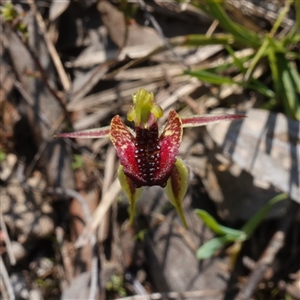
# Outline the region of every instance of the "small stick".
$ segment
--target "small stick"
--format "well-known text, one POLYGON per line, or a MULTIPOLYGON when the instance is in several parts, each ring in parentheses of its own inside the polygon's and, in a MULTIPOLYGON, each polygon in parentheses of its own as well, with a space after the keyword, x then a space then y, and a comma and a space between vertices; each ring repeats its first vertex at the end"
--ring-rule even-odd
POLYGON ((15 300, 15 297, 12 285, 11 284, 9 276, 7 270, 3 261, 2 256, 0 256, 0 271, 1 269, 0 275, 1 283, 2 281, 3 285, 6 289, 8 297, 9 300, 15 300))
MULTIPOLYGON (((88 300, 93 300, 96 298, 97 288, 97 283, 99 282, 98 275, 98 264, 97 247, 96 238, 94 233, 92 233, 90 241, 93 253, 92 255, 91 270, 90 269, 91 275, 90 288, 88 300)), ((85 216, 87 224, 91 223, 92 219, 90 211, 88 206, 84 198, 81 194, 74 190, 68 189, 59 188, 55 188, 54 193, 60 194, 64 194, 76 199, 81 205, 83 209, 85 216)))
POLYGON ((60 282, 61 289, 64 290, 65 285, 66 285, 65 281, 67 281, 69 284, 73 278, 74 270, 72 263, 72 260, 69 254, 66 243, 64 241, 64 237, 65 233, 63 228, 59 226, 58 225, 55 230, 57 242, 60 250, 60 254, 62 262, 62 269, 63 269, 59 275, 61 275, 60 282), (63 276, 60 274, 64 273, 63 276))
POLYGON ((150 13, 144 0, 138 0, 138 2, 143 10, 145 11, 146 16, 155 29, 162 40, 166 48, 171 51, 171 52, 176 58, 185 68, 189 69, 189 67, 184 61, 174 50, 168 39, 164 36, 163 32, 160 26, 156 20, 151 13, 150 13))
POLYGON ((85 218, 87 223, 91 221, 91 214, 89 208, 85 199, 80 193, 74 190, 66 188, 58 187, 53 189, 49 187, 48 191, 49 193, 53 193, 59 195, 65 195, 75 199, 80 203, 83 209, 84 215, 85 213, 85 218))
MULTIPOLYGON (((98 261, 97 248, 96 237, 94 233, 91 240, 92 250, 93 252, 92 256, 91 267, 90 274, 91 272, 90 288, 89 293, 88 300, 95 300, 96 298, 97 290, 97 286, 101 287, 100 283, 98 286, 99 281, 98 274, 99 274, 98 267, 98 261)), ((100 290, 99 293, 100 295, 100 290)))
POLYGON ((200 291, 195 291, 177 292, 157 293, 150 294, 148 295, 138 295, 121 298, 115 299, 118 300, 152 300, 171 299, 181 299, 179 300, 188 299, 200 299, 200 297, 210 296, 211 297, 215 297, 221 294, 225 291, 219 290, 202 290, 200 291))
POLYGON ((103 219, 103 217, 115 200, 121 190, 121 187, 118 179, 115 179, 108 190, 105 194, 102 199, 102 201, 98 206, 93 215, 91 220, 83 230, 82 234, 80 235, 75 244, 75 248, 78 248, 83 246, 87 243, 90 238, 90 237, 95 231, 98 226, 103 219))
MULTIPOLYGON (((108 149, 105 164, 105 169, 103 182, 102 187, 102 198, 100 204, 103 200, 103 198, 109 188, 109 187, 113 181, 115 172, 114 171, 115 159, 116 153, 114 147, 111 145, 108 149)), ((110 224, 110 214, 107 212, 104 217, 103 221, 100 225, 98 239, 99 242, 102 242, 107 238, 109 230, 110 224)))
POLYGON ((38 23, 41 30, 50 55, 52 59, 57 71, 60 78, 60 80, 65 91, 66 92, 70 91, 71 87, 71 83, 67 74, 64 69, 63 65, 57 52, 53 44, 48 35, 48 33, 42 17, 37 8, 33 0, 28 0, 28 2, 33 10, 35 14, 38 23))
POLYGON ((6 246, 9 259, 11 265, 15 265, 16 264, 16 260, 15 256, 13 252, 11 243, 7 229, 5 222, 4 222, 2 213, 0 213, 0 225, 2 230, 4 234, 4 237, 6 246))
MULTIPOLYGON (((22 85, 18 80, 14 79, 14 85, 18 91, 19 91, 23 98, 26 103, 32 108, 34 107, 34 104, 35 102, 31 95, 29 95, 22 85)), ((44 113, 43 113, 39 110, 34 109, 34 112, 39 119, 50 129, 52 126, 51 122, 50 121, 44 113)))
POLYGON ((287 211, 286 215, 281 222, 279 230, 276 231, 258 262, 257 262, 256 267, 252 272, 248 280, 244 286, 243 286, 238 294, 235 298, 235 300, 247 300, 251 298, 257 288, 258 285, 265 275, 265 273, 268 268, 274 260, 276 255, 279 251, 284 245, 286 235, 295 215, 298 211, 298 204, 292 200, 290 206, 287 211))

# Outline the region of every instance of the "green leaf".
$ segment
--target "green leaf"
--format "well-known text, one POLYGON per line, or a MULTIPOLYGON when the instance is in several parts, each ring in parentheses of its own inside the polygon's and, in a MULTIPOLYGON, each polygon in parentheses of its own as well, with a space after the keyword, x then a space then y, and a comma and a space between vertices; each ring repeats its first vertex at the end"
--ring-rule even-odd
POLYGON ((229 46, 231 45, 226 45, 226 49, 230 55, 233 59, 234 63, 234 65, 238 67, 241 72, 244 73, 246 72, 246 69, 243 64, 244 64, 244 61, 237 57, 234 50, 229 46))
POLYGON ((224 84, 235 84, 236 82, 232 79, 229 77, 227 77, 215 74, 212 73, 204 70, 201 70, 197 71, 187 71, 183 73, 188 74, 197 78, 202 81, 207 82, 213 84, 219 85, 224 84))
POLYGON ((289 1, 285 1, 285 5, 283 9, 282 9, 277 17, 277 18, 270 32, 270 36, 274 37, 279 28, 282 22, 286 16, 290 9, 290 4, 291 6, 292 1, 288 0, 289 1))
POLYGON ((0 162, 4 161, 6 157, 6 155, 4 151, 3 151, 1 147, 0 148, 0 162))
POLYGON ((192 2, 193 4, 209 14, 213 17, 218 20, 220 26, 226 31, 232 34, 235 38, 237 40, 243 44, 255 47, 259 47, 261 45, 261 41, 259 37, 256 33, 250 31, 246 28, 232 21, 229 17, 225 12, 219 2, 220 1, 204 1, 204 4, 202 4, 197 0, 192 2))
POLYGON ((292 116, 299 121, 300 121, 300 95, 299 91, 300 85, 300 77, 298 71, 293 67, 291 62, 287 64, 287 68, 283 71, 282 78, 283 84, 285 91, 285 98, 290 111, 291 111, 292 116))
POLYGON ((287 61, 283 54, 278 54, 277 57, 278 71, 281 76, 279 77, 280 81, 279 83, 281 87, 282 91, 282 95, 278 95, 282 97, 284 107, 286 112, 288 116, 292 117, 300 121, 300 95, 299 91, 300 81, 300 76, 298 72, 294 66, 292 62, 287 61))
POLYGON ((82 157, 82 155, 75 154, 74 156, 73 154, 73 161, 71 165, 73 170, 76 170, 82 168, 84 165, 84 161, 82 157))
MULTIPOLYGON (((289 60, 299 60, 300 58, 300 53, 293 52, 291 51, 287 51, 286 54, 286 58, 289 60)), ((295 43, 295 44, 300 42, 300 34, 296 37, 298 37, 298 39, 295 43)), ((292 42, 294 42, 293 40, 292 42)))
POLYGON ((260 81, 253 78, 252 78, 251 82, 247 83, 240 84, 246 88, 252 89, 257 91, 263 95, 269 98, 274 98, 275 96, 275 95, 274 91, 270 89, 261 82, 260 81))
POLYGON ((183 73, 188 74, 195 77, 204 82, 207 82, 211 84, 221 85, 224 84, 236 84, 242 86, 242 87, 256 90, 262 94, 272 99, 275 95, 273 91, 268 88, 263 84, 257 80, 253 79, 249 83, 236 81, 232 78, 219 75, 209 72, 205 70, 201 70, 197 71, 187 71, 183 73))
POLYGON ((279 73, 277 62, 277 60, 274 49, 272 48, 273 49, 269 49, 268 54, 269 63, 272 75, 272 77, 274 84, 274 88, 277 94, 278 95, 282 93, 282 90, 279 73))
POLYGON ((238 230, 234 229, 224 226, 221 225, 207 212, 204 210, 199 209, 195 210, 195 212, 203 221, 206 225, 208 227, 217 234, 222 235, 226 235, 227 240, 235 241, 236 239, 241 240, 245 239, 245 235, 243 231, 238 230))
POLYGON ((266 37, 261 46, 257 52, 255 56, 252 60, 250 65, 245 75, 245 80, 247 81, 251 78, 256 66, 262 58, 262 57, 267 55, 267 51, 270 46, 270 41, 266 37))
POLYGON ((300 76, 298 71, 291 62, 289 65, 290 65, 290 71, 291 77, 292 77, 296 92, 299 93, 300 93, 300 76))
MULTIPOLYGON (((236 71, 240 71, 241 73, 245 73, 245 70, 240 70, 240 66, 237 66, 236 62, 234 61, 230 62, 225 62, 222 64, 216 66, 210 67, 205 68, 206 71, 219 74, 223 72, 225 72, 229 70, 236 71)), ((240 61, 242 65, 247 63, 253 56, 254 55, 249 55, 240 59, 240 61)))
POLYGON ((172 46, 195 46, 216 45, 227 45, 233 43, 234 39, 234 37, 230 34, 214 34, 210 36, 205 35, 201 34, 192 34, 190 35, 182 36, 171 38, 169 41, 172 46))
POLYGON ((296 19, 295 26, 299 31, 300 25, 300 2, 296 0, 294 0, 296 15, 296 19))
POLYGON ((4 6, 0 7, 1 16, 3 17, 4 21, 9 22, 14 20, 18 15, 18 14, 14 6, 9 2, 7 2, 4 6))
POLYGON ((145 242, 145 238, 149 231, 149 229, 141 229, 135 236, 134 234, 133 240, 137 241, 138 240, 143 242, 144 240, 145 242))
POLYGON ((203 221, 206 225, 208 227, 213 231, 218 234, 223 235, 225 235, 225 233, 221 228, 220 224, 208 213, 205 210, 197 209, 196 208, 195 212, 198 216, 199 218, 203 220, 203 221))
MULTIPOLYGON (((296 0, 292 1, 293 0, 289 0, 289 2, 293 2, 296 14, 295 22, 292 28, 287 34, 285 38, 288 41, 294 38, 299 32, 300 24, 300 1, 296 0)), ((299 34, 298 34, 298 38, 299 38, 299 34)))
POLYGON ((229 243, 228 239, 224 236, 221 237, 213 238, 201 246, 197 251, 196 255, 197 259, 201 260, 202 259, 206 259, 212 257, 216 251, 220 249, 220 248, 228 243, 229 243))
POLYGON ((262 221, 268 212, 269 212, 273 205, 283 200, 287 199, 288 195, 282 193, 273 198, 262 207, 247 223, 243 226, 241 230, 246 234, 247 238, 247 240, 250 236, 262 221))

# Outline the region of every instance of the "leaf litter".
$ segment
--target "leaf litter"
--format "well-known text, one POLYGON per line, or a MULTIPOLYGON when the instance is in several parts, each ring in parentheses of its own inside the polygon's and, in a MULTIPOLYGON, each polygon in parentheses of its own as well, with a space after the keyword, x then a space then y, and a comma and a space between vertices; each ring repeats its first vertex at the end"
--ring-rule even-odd
MULTIPOLYGON (((26 24, 29 35, 24 35, 13 22, 1 21, 3 28, 1 55, 3 63, 1 67, 1 164, 1 268, 6 270, 1 278, 1 293, 5 299, 14 299, 14 295, 23 299, 119 299, 139 295, 140 299, 149 299, 145 294, 152 294, 151 299, 222 299, 226 296, 234 300, 241 285, 254 280, 256 265, 264 261, 261 255, 268 247, 267 242, 277 238, 276 228, 283 228, 285 237, 276 259, 272 255, 266 267, 268 271, 259 277, 261 284, 254 287, 255 299, 267 298, 276 291, 279 300, 284 294, 299 300, 299 264, 295 263, 299 253, 299 238, 294 238, 299 230, 299 201, 300 129, 299 122, 288 118, 280 112, 259 109, 266 99, 255 90, 249 91, 241 86, 226 84, 219 86, 201 81, 183 74, 186 70, 220 66, 229 59, 223 44, 186 47, 187 35, 221 32, 207 15, 191 4, 172 1, 134 2, 56 1, 43 5, 28 0, 15 5, 19 22, 26 24), (184 229, 160 188, 146 189, 137 205, 137 216, 134 227, 129 226, 128 205, 115 174, 119 165, 114 150, 106 140, 62 140, 53 138, 54 133, 107 126, 114 115, 124 117, 131 107, 131 97, 140 87, 154 93, 156 101, 165 111, 164 121, 170 110, 176 110, 181 115, 204 114, 220 112, 243 112, 248 118, 238 125, 222 123, 202 128, 186 128, 179 154, 189 168, 190 186, 183 204, 189 230, 184 229), (200 264, 196 258, 197 248, 215 236, 195 215, 194 209, 204 209, 213 215, 222 223, 238 228, 269 200, 281 191, 288 193, 291 200, 276 209, 247 242, 232 271, 226 251, 200 264), (82 156, 75 170, 71 167, 76 155, 82 156), (243 262, 248 258, 255 264, 253 268, 243 262), (282 219, 291 218, 291 224, 283 224, 282 219)), ((227 1, 233 17, 252 29, 275 23, 274 14, 269 6, 260 9, 255 17, 262 21, 253 26, 233 1, 227 1), (270 12, 265 21, 262 17, 262 9, 270 12)), ((260 65, 253 77, 262 79, 268 71, 260 65)), ((286 17, 282 27, 292 28, 293 14, 286 17)), ((238 81, 236 69, 232 68, 227 75, 238 81)), ((237 57, 252 56, 252 51, 243 53, 236 50, 237 57)), ((246 1, 249 15, 254 3, 246 1)))

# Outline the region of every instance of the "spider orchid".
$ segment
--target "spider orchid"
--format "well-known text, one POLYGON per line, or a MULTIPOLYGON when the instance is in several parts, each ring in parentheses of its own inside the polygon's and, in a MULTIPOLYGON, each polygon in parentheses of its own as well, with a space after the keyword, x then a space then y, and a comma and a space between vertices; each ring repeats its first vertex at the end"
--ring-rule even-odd
POLYGON ((182 203, 188 187, 188 170, 183 161, 177 157, 178 151, 181 141, 183 133, 183 128, 201 126, 212 123, 228 120, 236 120, 244 118, 244 115, 233 114, 213 115, 197 115, 185 117, 181 117, 174 111, 170 111, 167 122, 163 128, 159 130, 157 120, 163 116, 163 111, 161 107, 154 103, 154 97, 153 93, 149 93, 143 89, 139 89, 136 94, 132 96, 133 100, 133 106, 127 115, 127 119, 135 124, 134 130, 126 126, 119 115, 114 116, 111 121, 110 126, 70 133, 62 133, 57 135, 57 137, 78 138, 98 138, 109 137, 115 148, 120 161, 120 165, 117 172, 120 183, 130 203, 130 222, 132 225, 135 212, 135 205, 140 196, 142 191, 142 187, 158 185, 164 188, 168 198, 172 205, 174 205, 185 227, 187 226, 182 207, 182 203))

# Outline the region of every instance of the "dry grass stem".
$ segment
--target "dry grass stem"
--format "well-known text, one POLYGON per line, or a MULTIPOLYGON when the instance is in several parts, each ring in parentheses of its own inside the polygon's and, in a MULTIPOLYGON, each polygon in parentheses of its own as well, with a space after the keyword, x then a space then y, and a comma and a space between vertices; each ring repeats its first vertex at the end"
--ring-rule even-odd
POLYGON ((224 292, 221 290, 213 290, 215 291, 209 290, 202 290, 200 291, 193 291, 179 292, 159 293, 155 293, 147 295, 141 295, 131 296, 122 298, 118 298, 115 300, 148 300, 175 299, 200 299, 200 297, 215 297, 224 292))
POLYGON ((121 187, 118 179, 115 179, 114 181, 108 190, 105 194, 102 199, 102 202, 99 204, 92 217, 92 219, 86 226, 83 230, 82 234, 79 237, 75 244, 75 247, 78 248, 83 246, 87 243, 91 236, 102 221, 104 216, 115 200, 121 190, 121 187))
POLYGON ((34 12, 39 25, 46 44, 50 55, 52 59, 58 73, 60 80, 65 92, 66 92, 70 91, 71 87, 71 83, 67 74, 63 66, 60 58, 54 45, 49 37, 48 32, 42 17, 38 10, 37 9, 36 4, 31 0, 27 0, 29 3, 31 7, 34 12))
MULTIPOLYGON (((114 147, 111 145, 108 149, 105 164, 105 169, 103 182, 102 187, 102 194, 103 196, 100 203, 102 203, 104 196, 107 192, 110 186, 113 181, 115 173, 115 165, 116 153, 114 147)), ((100 223, 98 237, 99 242, 103 242, 108 236, 110 224, 110 215, 109 210, 108 210, 105 215, 102 222, 100 223)))

